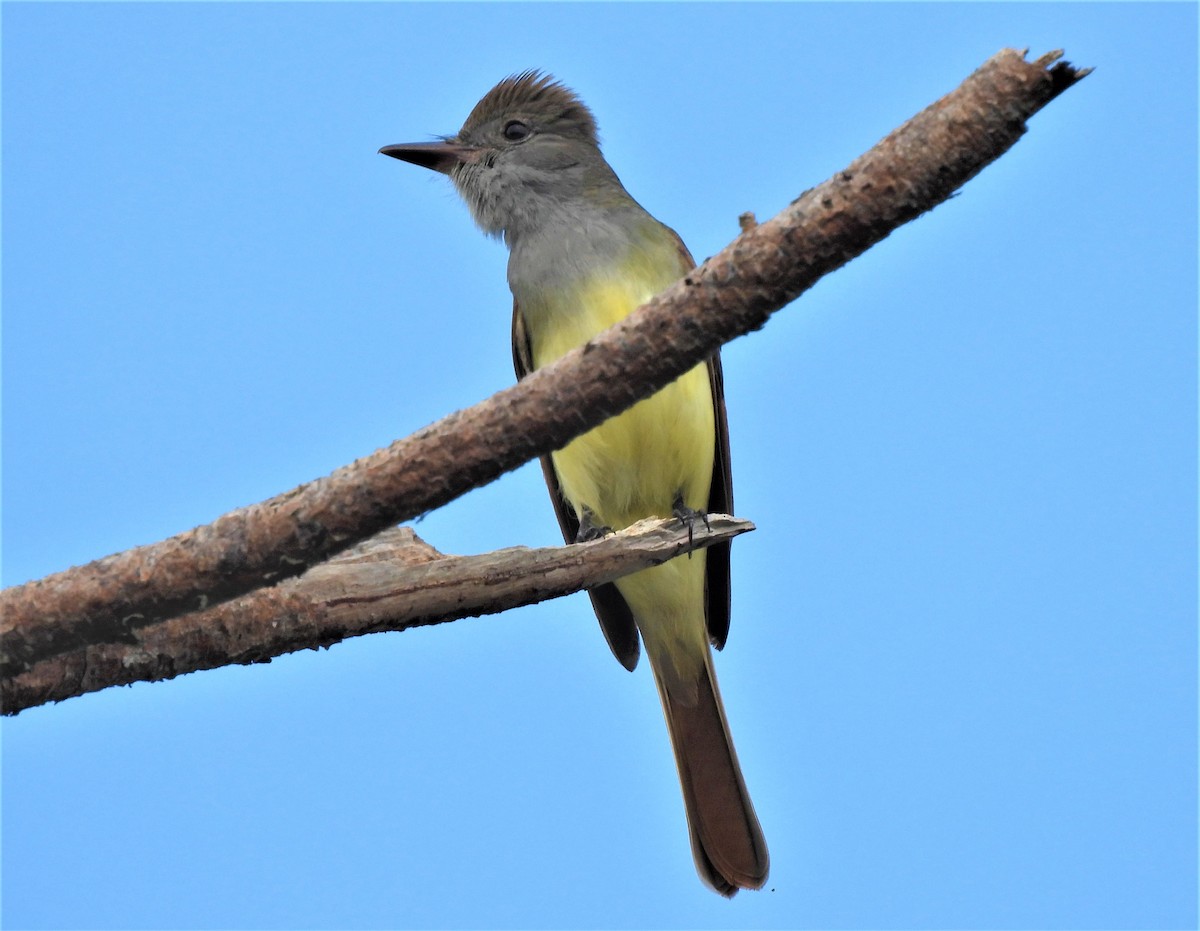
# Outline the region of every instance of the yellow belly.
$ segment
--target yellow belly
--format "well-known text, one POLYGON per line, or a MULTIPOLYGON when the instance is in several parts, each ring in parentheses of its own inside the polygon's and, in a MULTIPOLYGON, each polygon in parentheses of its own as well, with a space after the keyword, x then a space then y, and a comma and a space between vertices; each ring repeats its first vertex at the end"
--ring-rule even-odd
MULTIPOLYGON (((706 511, 714 462, 715 431, 714 406, 706 365, 699 365, 646 400, 579 437, 552 455, 562 492, 578 516, 589 508, 598 524, 618 530, 646 517, 669 517, 678 494, 691 509, 706 511)), ((708 650, 704 623, 705 555, 703 550, 618 580, 616 585, 626 599, 653 655, 667 657, 680 678, 691 677, 708 650)), ((548 364, 628 315, 669 282, 670 278, 645 284, 608 277, 589 281, 552 303, 532 308, 526 316, 536 368, 548 364)))
MULTIPOLYGON (((648 516, 670 516, 676 495, 682 493, 685 504, 700 511, 706 508, 713 466, 715 431, 713 400, 706 367, 700 364, 657 393, 552 453, 563 494, 578 514, 587 506, 601 523, 617 530, 648 516)), ((662 287, 606 278, 584 283, 555 307, 548 307, 528 321, 536 368, 550 363, 628 315, 662 287)))
POLYGON ((706 370, 701 365, 659 392, 573 441, 552 455, 565 496, 579 514, 583 505, 591 509, 601 523, 617 530, 648 516, 670 516, 676 497, 681 494, 686 505, 700 511, 706 508, 713 466, 714 424, 712 397, 706 370))

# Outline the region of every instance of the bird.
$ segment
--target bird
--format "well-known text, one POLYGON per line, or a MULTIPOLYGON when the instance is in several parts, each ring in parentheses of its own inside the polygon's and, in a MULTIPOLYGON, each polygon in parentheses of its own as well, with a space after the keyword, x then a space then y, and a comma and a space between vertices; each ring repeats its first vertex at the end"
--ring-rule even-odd
MULTIPOLYGON (((615 324, 694 268, 693 258, 676 232, 654 218, 628 193, 601 152, 596 119, 580 96, 549 74, 533 69, 502 79, 477 102, 457 134, 432 141, 383 146, 380 153, 448 176, 479 227, 508 247, 507 280, 513 296, 512 351, 517 379, 550 363, 615 324)), ((729 542, 716 544, 591 589, 589 595, 608 645, 620 663, 632 672, 644 645, 660 698, 676 761, 695 865, 702 882, 724 896, 764 887, 770 855, 734 749, 709 647, 723 648, 728 634, 731 604, 729 542)), ((691 530, 713 513, 732 513, 732 483, 722 369, 719 351, 653 395, 540 459, 565 542, 589 540, 649 517, 679 517, 691 530)))

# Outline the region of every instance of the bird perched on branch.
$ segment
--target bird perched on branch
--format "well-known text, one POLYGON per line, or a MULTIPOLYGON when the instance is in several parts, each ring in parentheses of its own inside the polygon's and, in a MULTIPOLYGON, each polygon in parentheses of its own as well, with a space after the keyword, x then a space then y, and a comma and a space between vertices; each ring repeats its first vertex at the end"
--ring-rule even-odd
MULTIPOLYGON (((382 153, 448 175, 484 232, 502 237, 509 250, 508 282, 514 297, 513 354, 518 379, 555 360, 617 322, 695 267, 691 256, 677 234, 647 213, 626 191, 599 149, 595 118, 580 97, 548 75, 530 71, 501 81, 478 102, 457 135, 435 142, 384 146, 382 153)), ((733 747, 713 667, 710 643, 720 649, 726 641, 730 615, 729 544, 724 542, 619 579, 589 592, 604 634, 618 661, 632 670, 639 659, 639 632, 654 674, 676 758, 696 865, 702 881, 724 895, 764 886, 768 871, 768 852, 733 747)), ((675 515, 694 528, 710 512, 732 513, 732 485, 720 358, 717 354, 651 396, 542 459, 543 469, 566 541, 584 540, 648 517, 675 515)))

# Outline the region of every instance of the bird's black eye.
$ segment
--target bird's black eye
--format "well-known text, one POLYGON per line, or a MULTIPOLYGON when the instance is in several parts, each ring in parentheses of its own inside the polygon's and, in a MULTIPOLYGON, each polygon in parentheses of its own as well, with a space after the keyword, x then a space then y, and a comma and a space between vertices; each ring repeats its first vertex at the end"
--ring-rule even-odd
POLYGON ((530 132, 529 127, 524 123, 518 120, 511 120, 504 125, 503 132, 504 138, 509 141, 518 141, 522 140, 528 136, 530 132))

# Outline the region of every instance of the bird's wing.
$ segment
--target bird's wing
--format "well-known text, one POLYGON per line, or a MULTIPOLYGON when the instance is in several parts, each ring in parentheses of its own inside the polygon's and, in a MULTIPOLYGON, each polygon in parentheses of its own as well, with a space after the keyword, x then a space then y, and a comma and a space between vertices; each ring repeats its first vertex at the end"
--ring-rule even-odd
MULTIPOLYGON (((721 360, 718 352, 708 359, 707 366, 714 406, 715 440, 713 473, 707 510, 711 513, 733 514, 733 493, 729 439, 721 360)), ((729 632, 731 610, 730 541, 710 545, 707 550, 706 577, 706 623, 710 641, 719 650, 723 648, 729 632)))
MULTIPOLYGON (((713 472, 707 509, 709 513, 733 514, 733 492, 730 450, 722 367, 719 350, 706 361, 714 407, 715 439, 713 472)), ((731 611, 730 542, 711 545, 707 548, 706 578, 706 625, 710 641, 719 651, 724 646, 729 632, 731 611)), ((685 274, 693 270, 696 264, 689 250, 675 231, 667 227, 676 243, 685 274)))

